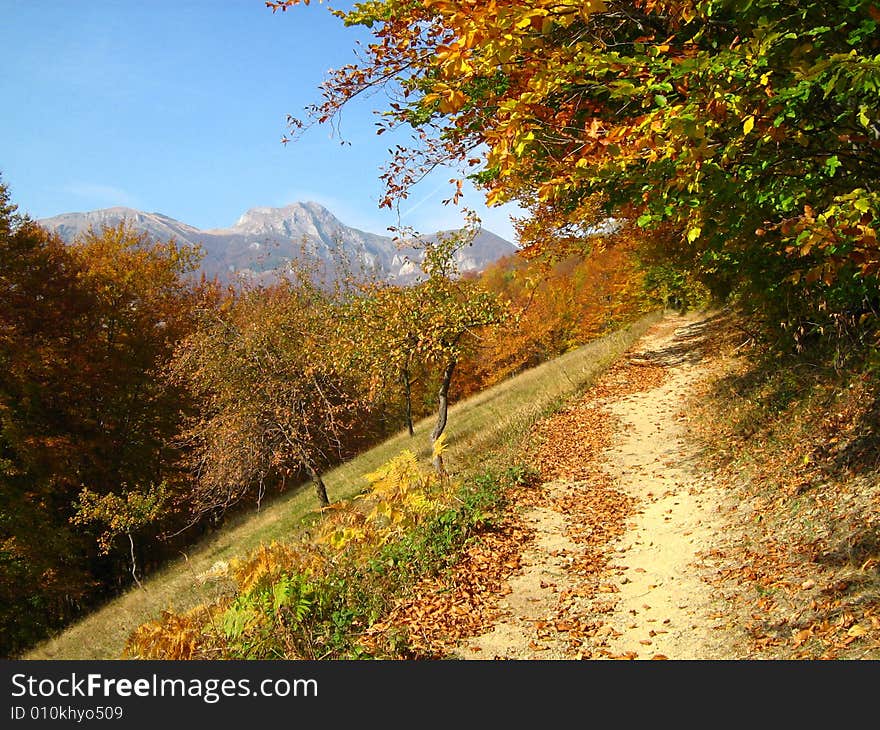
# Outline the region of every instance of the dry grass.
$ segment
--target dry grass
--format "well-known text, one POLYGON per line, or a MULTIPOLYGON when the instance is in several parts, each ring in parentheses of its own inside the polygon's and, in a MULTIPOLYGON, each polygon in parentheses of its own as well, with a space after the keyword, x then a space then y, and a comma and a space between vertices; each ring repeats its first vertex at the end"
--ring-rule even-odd
MULTIPOLYGON (((263 507, 259 513, 242 515, 221 531, 192 547, 191 551, 144 581, 142 589, 133 588, 25 655, 24 659, 117 659, 129 634, 139 625, 158 616, 165 609, 182 611, 212 600, 226 587, 221 583, 197 580, 216 563, 244 555, 261 543, 287 539, 302 530, 304 522, 315 517, 317 504, 311 488, 299 488, 263 507)), ((589 386, 600 373, 660 318, 653 313, 624 329, 549 361, 452 407, 449 414, 447 464, 452 473, 465 474, 511 458, 534 422, 589 386)), ((407 448, 414 449, 423 460, 430 456, 429 435, 434 419, 427 419, 417 424, 412 440, 405 431, 325 474, 325 480, 331 500, 346 499, 363 490, 366 485, 363 476, 407 448)))

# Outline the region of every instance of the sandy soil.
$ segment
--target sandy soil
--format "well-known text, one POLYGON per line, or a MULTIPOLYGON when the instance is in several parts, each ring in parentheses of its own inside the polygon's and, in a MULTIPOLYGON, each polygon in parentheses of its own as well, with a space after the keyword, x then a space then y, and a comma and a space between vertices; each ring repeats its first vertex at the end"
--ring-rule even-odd
MULTIPOLYGON (((594 387, 595 395, 588 394, 590 412, 602 414, 594 429, 607 428, 609 435, 600 453, 584 456, 592 461, 595 477, 553 480, 544 484, 541 504, 524 507, 522 519, 535 530, 535 537, 522 557, 522 570, 509 581, 510 591, 499 605, 503 615, 489 632, 463 642, 456 655, 464 659, 730 659, 746 657, 746 638, 726 619, 724 597, 715 594, 704 578, 713 570, 711 555, 731 511, 711 474, 701 470, 696 448, 690 439, 685 404, 695 383, 707 373, 702 338, 706 317, 669 315, 652 328, 627 355, 626 368, 664 368, 663 377, 621 395, 594 387), (610 539, 596 541, 607 525, 610 539), (620 512, 621 499, 629 506, 624 517, 620 512), (610 502, 617 511, 600 514, 610 502)), ((637 383, 639 371, 630 372, 637 383)))

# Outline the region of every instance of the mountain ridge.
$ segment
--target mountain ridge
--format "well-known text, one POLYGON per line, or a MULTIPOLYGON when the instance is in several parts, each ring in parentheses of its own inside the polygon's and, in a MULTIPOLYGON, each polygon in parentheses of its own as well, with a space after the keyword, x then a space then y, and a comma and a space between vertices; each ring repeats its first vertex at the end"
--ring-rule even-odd
MULTIPOLYGON (((408 284, 418 280, 420 255, 418 248, 392 237, 369 232, 346 225, 324 206, 314 201, 299 201, 280 207, 259 206, 245 210, 231 227, 202 229, 158 212, 149 212, 122 206, 83 212, 69 212, 36 221, 69 243, 90 228, 97 229, 105 225, 117 225, 125 219, 153 240, 174 240, 180 244, 200 247, 204 253, 199 272, 209 277, 229 280, 242 277, 261 282, 272 280, 289 260, 298 258, 303 253, 329 264, 339 251, 353 264, 393 284, 408 284)), ((456 258, 460 273, 478 272, 495 261, 518 250, 516 245, 481 227, 472 243, 457 252, 456 258)), ((421 237, 424 241, 432 241, 450 231, 440 231, 421 237)))

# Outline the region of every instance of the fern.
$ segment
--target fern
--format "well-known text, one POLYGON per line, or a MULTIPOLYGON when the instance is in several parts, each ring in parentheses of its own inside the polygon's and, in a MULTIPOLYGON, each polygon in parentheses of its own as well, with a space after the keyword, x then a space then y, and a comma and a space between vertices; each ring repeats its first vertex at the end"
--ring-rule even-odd
MULTIPOLYGON (((229 562, 227 574, 235 586, 235 595, 181 614, 166 612, 160 620, 140 626, 129 639, 130 656, 167 660, 217 657, 248 658, 315 658, 364 656, 364 650, 355 639, 386 611, 404 582, 444 564, 465 541, 476 523, 481 522, 492 498, 471 500, 473 509, 431 470, 421 467, 414 453, 408 449, 365 476, 371 487, 356 499, 341 502, 323 511, 308 540, 261 545, 244 558, 229 562)), ((396 639, 390 651, 402 651, 396 639)))
POLYGON ((447 449, 446 438, 447 435, 444 431, 438 438, 434 440, 432 447, 432 459, 435 460, 443 456, 447 449))

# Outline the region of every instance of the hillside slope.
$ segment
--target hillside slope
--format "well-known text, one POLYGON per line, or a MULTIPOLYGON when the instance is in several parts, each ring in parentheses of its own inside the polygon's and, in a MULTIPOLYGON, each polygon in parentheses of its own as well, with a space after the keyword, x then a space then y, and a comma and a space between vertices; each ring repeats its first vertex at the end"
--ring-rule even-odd
POLYGON ((744 353, 743 331, 730 313, 664 317, 582 396, 538 424, 531 437, 533 459, 540 472, 539 489, 518 493, 506 516, 503 537, 492 546, 504 561, 465 560, 463 569, 445 581, 427 580, 411 599, 400 603, 383 630, 408 630, 421 657, 473 659, 880 659, 880 482, 877 461, 849 462, 849 472, 832 474, 820 455, 822 441, 843 454, 877 441, 873 401, 838 389, 832 402, 807 399, 769 413, 758 412, 755 381, 792 377, 779 369, 755 374, 760 362, 744 353), (752 380, 751 400, 742 391, 746 375, 752 380), (473 609, 467 616, 453 610, 464 602, 473 609), (479 585, 503 588, 480 593, 479 585), (478 581, 466 572, 482 570, 478 581), (732 381, 740 389, 727 394, 732 381))
MULTIPOLYGON (((317 505, 310 487, 289 493, 255 514, 245 514, 142 583, 143 589, 134 588, 27 653, 25 659, 98 659, 119 657, 128 636, 138 625, 156 618, 164 610, 183 611, 221 596, 229 586, 210 577, 212 569, 271 541, 295 539, 303 529, 304 521, 312 518, 317 505)), ((508 449, 517 449, 537 420, 586 387, 656 320, 657 315, 650 315, 631 325, 532 369, 452 406, 449 413, 447 466, 452 473, 463 474, 504 458, 508 449)), ((416 449, 421 459, 430 461, 429 433, 435 422, 431 417, 417 424, 414 439, 403 432, 326 474, 324 478, 332 501, 346 499, 362 491, 366 484, 363 476, 405 449, 416 449)))
MULTIPOLYGON (((876 659, 880 657, 880 488, 877 459, 877 395, 865 381, 823 382, 781 402, 777 387, 796 378, 777 364, 768 370, 754 354, 735 315, 727 313, 651 316, 629 329, 568 354, 455 406, 451 419, 449 466, 458 475, 494 464, 531 463, 537 477, 510 492, 501 512, 493 516, 451 569, 422 578, 358 639, 377 647, 390 637, 408 636, 404 655, 416 659, 876 659)), ((166 607, 181 611, 215 597, 224 584, 210 580, 211 566, 275 538, 294 539, 311 505, 306 491, 221 534, 193 556, 34 651, 26 658, 92 658, 118 656, 128 632, 166 607)), ((327 479, 335 499, 357 493, 360 476, 413 443, 402 435, 343 466, 327 479)), ((419 424, 416 438, 423 443, 430 422, 419 424)))

